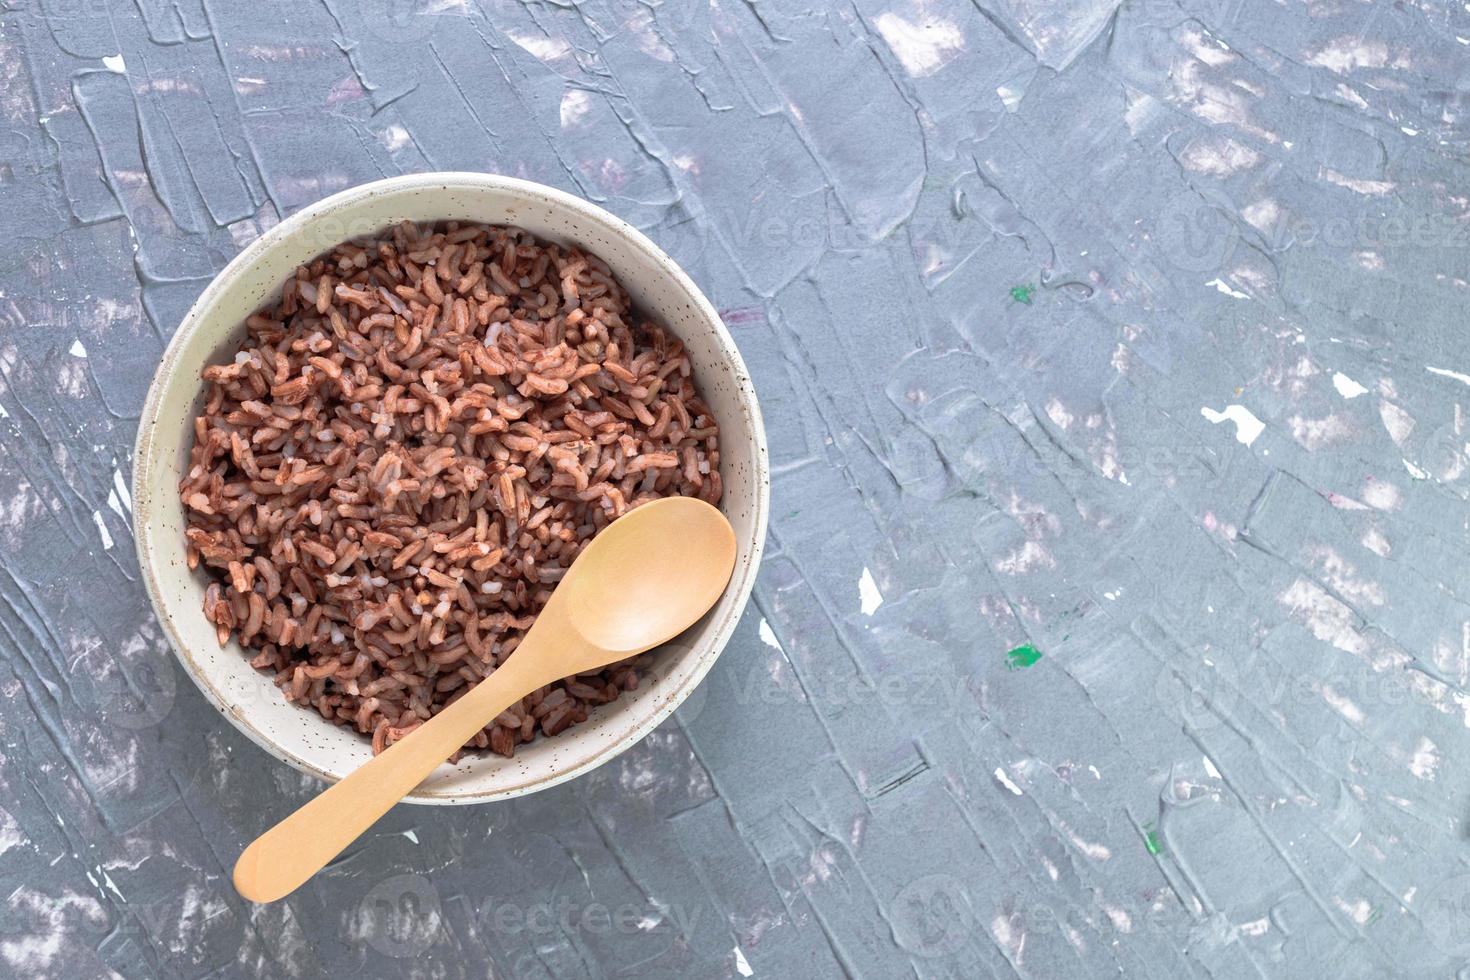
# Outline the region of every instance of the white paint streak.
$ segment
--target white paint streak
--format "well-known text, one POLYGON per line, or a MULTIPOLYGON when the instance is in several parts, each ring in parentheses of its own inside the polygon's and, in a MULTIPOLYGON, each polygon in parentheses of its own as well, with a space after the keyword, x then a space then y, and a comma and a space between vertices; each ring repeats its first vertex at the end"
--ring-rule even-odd
POLYGON ((1037 542, 1028 540, 1018 549, 997 563, 995 567, 998 572, 1014 575, 1028 572, 1037 567, 1054 568, 1056 564, 1055 559, 1037 542))
POLYGON ((88 394, 87 371, 82 359, 78 359, 62 362, 58 371, 58 385, 59 389, 74 398, 83 398, 88 394))
POLYGON ((1365 503, 1376 509, 1391 511, 1398 510, 1402 505, 1402 493, 1396 485, 1380 480, 1373 480, 1366 485, 1362 496, 1365 503))
POLYGON ((92 519, 99 533, 104 550, 110 550, 114 544, 113 540, 105 525, 103 518, 98 510, 93 510, 91 514, 92 519))
POLYGON ((1349 608, 1313 582, 1300 577, 1278 596, 1278 600, 1297 616, 1316 638, 1346 652, 1360 654, 1367 652, 1367 643, 1355 627, 1355 616, 1349 608))
POLYGON ((1391 57, 1387 44, 1382 41, 1365 39, 1361 36, 1338 37, 1304 59, 1306 64, 1325 68, 1337 74, 1344 74, 1359 68, 1379 69, 1408 67, 1407 59, 1401 57, 1391 57))
MULTIPOLYGON (((382 143, 389 153, 394 153, 408 145, 412 142, 412 137, 405 127, 397 124, 391 124, 382 131, 379 138, 382 143)), ((241 362, 237 353, 237 363, 241 362)), ((250 359, 247 354, 246 360, 250 359)))
POLYGON ((1187 169, 1193 172, 1222 177, 1229 176, 1243 170, 1253 168, 1265 158, 1260 153, 1242 144, 1226 138, 1217 143, 1196 141, 1188 145, 1181 155, 1181 163, 1187 169))
POLYGON ((559 111, 560 124, 562 129, 572 128, 584 118, 591 111, 591 99, 585 90, 573 88, 567 91, 562 98, 559 111))
POLYGON ((0 942, 0 956, 13 968, 15 976, 51 976, 50 968, 62 951, 84 943, 83 936, 71 934, 69 910, 76 909, 90 924, 101 925, 107 918, 100 903, 89 897, 69 892, 58 896, 46 895, 23 886, 8 896, 7 903, 12 922, 37 921, 44 932, 22 936, 19 927, 7 929, 8 938, 0 942))
POLYGON ((1391 544, 1381 530, 1376 527, 1370 527, 1364 534, 1361 540, 1362 545, 1382 557, 1388 557, 1391 551, 1391 544))
POLYGON ((1426 366, 1426 370, 1431 373, 1437 375, 1452 378, 1470 386, 1470 375, 1447 369, 1430 366, 1426 366))
POLYGON ((1250 299, 1249 294, 1236 290, 1219 278, 1216 278, 1205 283, 1205 285, 1214 287, 1219 292, 1230 297, 1240 299, 1246 300, 1250 299))
POLYGON ((1270 921, 1268 917, 1264 917, 1244 923, 1239 926, 1240 933, 1253 938, 1266 934, 1270 928, 1270 921))
POLYGON ((870 616, 881 606, 884 600, 869 569, 865 567, 860 578, 858 585, 862 614, 870 616))
POLYGON ((1373 906, 1365 899, 1359 899, 1351 901, 1335 896, 1332 900, 1336 906, 1359 926, 1366 925, 1373 914, 1373 906))
POLYGON ((1240 213, 1242 218, 1258 230, 1266 231, 1274 227, 1280 215, 1279 205, 1273 200, 1268 198, 1255 201, 1245 207, 1240 213))
POLYGON ((758 631, 760 639, 772 648, 784 655, 784 650, 778 638, 767 620, 763 617, 759 620, 758 631))
POLYGON ((4 808, 0 806, 0 856, 13 848, 27 843, 27 839, 13 816, 4 808))
POLYGON ((1306 449, 1313 451, 1349 438, 1354 430, 1346 419, 1333 415, 1318 419, 1292 415, 1287 420, 1288 428, 1293 438, 1306 449))
POLYGON ((1328 545, 1312 545, 1304 548, 1304 556, 1310 565, 1319 570, 1327 585, 1348 602, 1360 607, 1365 605, 1382 606, 1388 601, 1383 586, 1359 577, 1357 567, 1328 545))
POLYGON ((1019 106, 1026 91, 1017 85, 1006 83, 996 88, 997 95, 1008 112, 1015 112, 1019 106))
POLYGON ((1345 399, 1352 399, 1367 393, 1368 389, 1340 371, 1333 375, 1333 384, 1339 394, 1345 399))
POLYGON ((1019 787, 1009 776, 1002 767, 996 767, 994 774, 997 779, 1013 794, 1017 796, 1023 796, 1023 792, 1019 787))
POLYGON ((1088 858, 1097 861, 1105 861, 1111 859, 1111 851, 1106 845, 1090 842, 1083 839, 1064 824, 1063 829, 1072 845, 1088 858))
POLYGON ((1355 726, 1361 726, 1365 720, 1365 716, 1361 708, 1349 698, 1335 690, 1331 684, 1322 686, 1322 695, 1327 704, 1355 726))
POLYGON ((1339 83, 1335 88, 1335 92, 1346 101, 1358 108, 1366 110, 1370 108, 1369 103, 1355 90, 1343 83, 1339 83))
POLYGON ((107 502, 107 506, 111 510, 121 519, 126 520, 127 516, 115 489, 109 491, 107 502))
POLYGON ((120 468, 114 468, 112 476, 112 493, 126 512, 131 513, 132 509, 132 500, 127 482, 122 475, 120 468))
POLYGON ((873 22, 880 35, 908 74, 915 77, 923 77, 937 72, 955 56, 964 50, 964 38, 958 27, 950 21, 931 19, 920 22, 909 21, 895 13, 885 12, 876 17, 873 22))
POLYGON ((1130 933, 1133 927, 1131 916, 1123 908, 1106 903, 1102 903, 1102 907, 1115 929, 1123 933, 1130 933))
POLYGON ((1018 968, 1023 965, 1023 953, 1026 937, 1024 930, 1013 927, 1009 917, 1005 915, 996 915, 991 919, 990 930, 996 941, 1006 952, 1007 958, 1018 968))
POLYGON ((1428 781, 1433 781, 1436 777, 1440 759, 1438 747, 1430 739, 1421 736, 1417 744, 1409 763, 1410 770, 1417 778, 1428 781))
POLYGON ((676 54, 665 42, 654 27, 655 18, 652 9, 639 9, 625 22, 625 26, 632 35, 636 46, 643 54, 665 63, 674 63, 677 59, 676 54))
POLYGON ((506 35, 522 49, 543 62, 556 60, 569 56, 572 51, 571 44, 564 39, 530 35, 506 30, 506 35))
POLYGON ((1384 196, 1394 192, 1396 185, 1391 182, 1354 178, 1350 177, 1330 168, 1322 167, 1319 172, 1321 176, 1330 183, 1343 187, 1365 196, 1384 196))
POLYGON ((1237 441, 1248 446, 1252 445, 1266 427, 1248 408, 1238 404, 1230 404, 1222 411, 1216 411, 1206 407, 1201 407, 1201 415, 1215 425, 1230 419, 1235 425, 1237 441))

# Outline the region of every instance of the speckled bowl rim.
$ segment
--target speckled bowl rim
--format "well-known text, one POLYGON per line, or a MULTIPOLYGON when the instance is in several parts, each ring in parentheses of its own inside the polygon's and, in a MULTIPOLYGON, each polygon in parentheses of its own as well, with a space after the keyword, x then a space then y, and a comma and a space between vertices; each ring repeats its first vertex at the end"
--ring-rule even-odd
MULTIPOLYGON (((713 305, 682 268, 640 231, 604 209, 556 188, 512 177, 472 172, 433 172, 387 178, 346 189, 301 209, 264 233, 231 260, 194 302, 170 341, 153 376, 140 418, 133 456, 134 534, 138 559, 149 600, 182 666, 207 699, 255 744, 300 771, 332 784, 346 774, 317 767, 279 744, 210 682, 163 605, 157 563, 146 528, 153 513, 151 483, 155 467, 176 465, 175 461, 156 459, 154 434, 166 385, 179 368, 180 353, 231 281, 240 277, 265 254, 318 218, 349 208, 381 193, 431 189, 502 192, 557 209, 570 211, 635 248, 691 298, 730 367, 741 410, 748 418, 753 444, 753 529, 740 548, 747 555, 737 567, 724 595, 735 597, 704 643, 684 651, 680 659, 693 664, 678 687, 629 708, 630 727, 624 734, 568 767, 493 790, 477 792, 448 790, 416 791, 405 798, 406 802, 436 805, 460 805, 508 799, 546 789, 598 768, 641 740, 670 715, 701 682, 728 643, 748 603, 762 555, 768 520, 770 472, 764 426, 757 398, 743 359, 713 305)), ((575 728, 556 737, 577 738, 575 728)))

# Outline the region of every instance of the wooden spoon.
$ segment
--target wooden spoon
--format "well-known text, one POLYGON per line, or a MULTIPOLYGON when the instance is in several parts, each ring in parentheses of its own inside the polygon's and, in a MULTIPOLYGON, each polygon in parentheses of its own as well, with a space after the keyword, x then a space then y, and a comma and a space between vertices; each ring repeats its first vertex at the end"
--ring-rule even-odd
POLYGON ((474 688, 395 744, 291 814, 248 846, 236 863, 232 878, 240 895, 254 902, 270 902, 286 896, 310 878, 506 708, 534 690, 571 675, 593 671, 664 643, 696 622, 721 595, 733 571, 736 554, 735 536, 726 518, 714 507, 697 499, 677 497, 642 505, 615 521, 583 549, 512 656, 474 688))

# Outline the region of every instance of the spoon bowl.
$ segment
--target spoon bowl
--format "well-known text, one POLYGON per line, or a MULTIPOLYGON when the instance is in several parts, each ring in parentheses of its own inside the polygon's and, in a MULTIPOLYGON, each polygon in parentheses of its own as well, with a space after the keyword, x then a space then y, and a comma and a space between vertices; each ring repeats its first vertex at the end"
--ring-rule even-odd
MULTIPOLYGON (((205 399, 200 371, 236 355, 247 316, 280 297, 281 286, 297 269, 345 239, 376 234, 401 222, 471 222, 519 227, 546 241, 596 254, 627 292, 638 314, 663 326, 684 345, 697 386, 719 431, 721 508, 733 525, 739 546, 736 571, 716 605, 691 629, 641 663, 637 688, 590 709, 586 718, 554 736, 521 743, 511 758, 476 751, 442 763, 405 798, 414 805, 477 805, 544 791, 604 766, 653 731, 690 695, 730 643, 760 566, 769 508, 769 468, 761 415, 752 376, 714 306, 679 265, 637 229, 587 201, 541 185, 496 174, 440 172, 407 174, 353 187, 299 209, 249 244, 207 287, 174 332, 139 415, 131 491, 139 573, 185 686, 194 685, 217 713, 220 727, 233 727, 264 754, 238 753, 232 765, 258 765, 278 761, 327 784, 338 781, 373 758, 369 742, 351 725, 338 725, 282 696, 269 675, 250 666, 255 653, 232 638, 222 646, 203 606, 212 575, 189 567, 185 534, 188 519, 177 485, 188 468, 196 418, 205 399)), ((184 723, 176 712, 169 724, 184 723)))
POLYGON ((736 555, 736 542, 730 524, 716 508, 691 498, 674 497, 646 504, 613 523, 580 555, 554 593, 551 602, 563 608, 572 628, 590 645, 595 661, 573 672, 605 667, 604 652, 629 656, 662 644, 686 629, 716 602, 729 579, 736 555))
POLYGON ((694 498, 674 497, 643 505, 614 521, 582 550, 515 651, 483 680, 422 725, 290 815, 249 845, 236 863, 233 880, 242 897, 259 902, 275 901, 298 888, 511 704, 558 679, 599 669, 663 643, 695 624, 719 598, 734 569, 737 543, 729 522, 715 507, 694 498))

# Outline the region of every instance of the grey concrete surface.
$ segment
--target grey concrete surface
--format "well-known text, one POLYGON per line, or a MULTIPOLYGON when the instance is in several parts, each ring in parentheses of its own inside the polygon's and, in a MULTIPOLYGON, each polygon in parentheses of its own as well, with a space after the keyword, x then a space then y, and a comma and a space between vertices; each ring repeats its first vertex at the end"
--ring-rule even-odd
POLYGON ((1470 286, 1470 13, 1458 1, 864 0, 827 5, 766 0, 259 0, 18 0, 0 7, 0 976, 15 977, 745 977, 1450 977, 1470 962, 1470 576, 1467 305, 1470 286), (776 474, 769 555, 743 627, 704 687, 669 723, 614 763, 569 785, 503 806, 396 810, 341 861, 283 904, 253 908, 232 893, 227 869, 243 844, 318 788, 228 728, 175 665, 145 602, 130 544, 130 444, 147 381, 173 328, 213 273, 268 226, 317 197, 384 175, 436 169, 486 170, 536 179, 588 197, 637 224, 680 261, 723 311, 763 397, 776 474))

